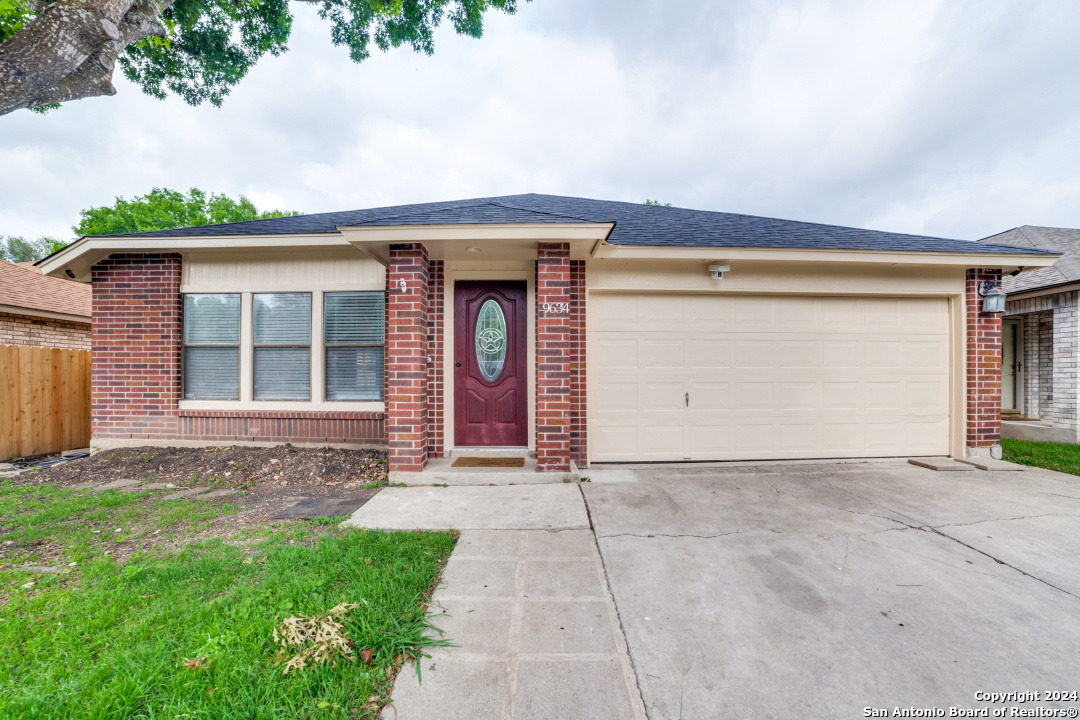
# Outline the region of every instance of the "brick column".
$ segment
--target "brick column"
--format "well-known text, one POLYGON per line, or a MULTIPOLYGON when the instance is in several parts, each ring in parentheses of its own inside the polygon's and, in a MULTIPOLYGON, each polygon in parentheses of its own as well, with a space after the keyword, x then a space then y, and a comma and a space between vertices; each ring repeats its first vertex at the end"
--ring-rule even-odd
POLYGON ((444 260, 431 260, 429 266, 428 351, 429 355, 428 374, 428 457, 441 457, 444 451, 444 405, 445 401, 443 352, 445 327, 444 268, 444 260))
POLYGON ((570 286, 572 349, 571 382, 570 390, 571 404, 570 445, 571 459, 580 467, 584 467, 587 463, 586 375, 585 333, 586 303, 585 261, 570 261, 570 286))
POLYGON ((982 312, 982 299, 977 290, 982 281, 1000 282, 1001 270, 972 268, 966 271, 966 309, 967 355, 966 369, 967 431, 966 443, 968 456, 1000 455, 1001 361, 1001 315, 982 312))
POLYGON ((539 471, 567 472, 570 468, 570 433, 571 339, 570 286, 571 267, 568 243, 538 243, 536 294, 536 381, 536 454, 539 471))
POLYGON ((427 422, 429 265, 426 248, 421 244, 403 244, 390 247, 390 262, 387 272, 387 321, 386 350, 387 392, 386 403, 388 440, 390 451, 389 471, 420 471, 425 467, 427 459, 427 422))
POLYGON ((175 439, 178 435, 178 410, 181 388, 180 356, 181 352, 181 257, 177 254, 113 254, 92 267, 92 303, 93 311, 91 369, 92 439, 175 439))

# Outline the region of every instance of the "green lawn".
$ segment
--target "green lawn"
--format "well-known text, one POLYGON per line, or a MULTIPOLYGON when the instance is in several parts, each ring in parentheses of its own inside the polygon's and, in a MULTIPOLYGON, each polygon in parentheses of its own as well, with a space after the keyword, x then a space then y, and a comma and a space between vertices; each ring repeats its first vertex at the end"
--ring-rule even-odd
POLYGON ((1003 459, 1010 462, 1044 468, 1076 475, 1080 475, 1080 445, 1016 440, 1012 439, 1002 439, 1003 459))
POLYGON ((210 521, 231 509, 208 502, 155 500, 150 494, 90 493, 44 487, 0 487, 0 658, 0 718, 374 718, 379 703, 386 700, 395 667, 436 634, 426 622, 423 607, 456 540, 452 533, 340 531, 331 526, 295 522, 247 532, 245 538, 205 539, 210 521), (344 621, 356 657, 365 648, 373 651, 369 666, 359 660, 312 667, 284 677, 271 631, 286 616, 321 614, 343 601, 361 604, 344 621), (14 570, 13 566, 46 563, 65 568, 49 574, 14 570))

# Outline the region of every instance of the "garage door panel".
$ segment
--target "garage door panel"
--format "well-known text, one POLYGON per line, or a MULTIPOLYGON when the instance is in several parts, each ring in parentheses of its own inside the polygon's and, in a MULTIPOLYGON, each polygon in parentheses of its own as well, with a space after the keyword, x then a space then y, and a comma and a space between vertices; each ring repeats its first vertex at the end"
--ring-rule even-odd
POLYGON ((668 370, 676 370, 681 371, 685 364, 684 339, 648 338, 640 341, 639 346, 642 367, 651 370, 659 371, 668 370))
POLYGON ((685 357, 690 370, 705 370, 712 371, 729 368, 731 363, 731 341, 723 339, 717 339, 703 338, 688 345, 685 349, 685 357))
POLYGON ((631 298, 599 294, 591 296, 588 317, 590 458, 596 461, 637 460, 812 458, 946 453, 949 440, 950 347, 947 303, 944 299, 729 296, 643 296, 631 298), (634 305, 632 315, 648 321, 632 330, 610 308, 634 305))
POLYGON ((763 368, 771 368, 777 364, 776 341, 772 339, 741 339, 734 341, 735 351, 735 366, 742 369, 763 368))
POLYGON ((598 368, 605 369, 613 369, 620 368, 635 369, 639 368, 638 351, 638 342, 637 338, 608 337, 601 346, 592 351, 598 368))

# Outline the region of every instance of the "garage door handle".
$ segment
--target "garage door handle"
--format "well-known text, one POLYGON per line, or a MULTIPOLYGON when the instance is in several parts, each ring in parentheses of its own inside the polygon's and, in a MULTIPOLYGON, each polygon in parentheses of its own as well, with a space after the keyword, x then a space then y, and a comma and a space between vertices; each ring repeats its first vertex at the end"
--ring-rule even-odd
POLYGON ((685 395, 685 401, 687 408, 689 405, 689 395, 688 391, 685 395))

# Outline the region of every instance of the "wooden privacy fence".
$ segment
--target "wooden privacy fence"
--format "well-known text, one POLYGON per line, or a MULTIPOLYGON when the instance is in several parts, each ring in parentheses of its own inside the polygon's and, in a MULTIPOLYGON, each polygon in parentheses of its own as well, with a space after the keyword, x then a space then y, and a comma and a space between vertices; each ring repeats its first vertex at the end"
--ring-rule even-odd
POLYGON ((90 351, 78 350, 0 345, 0 461, 15 456, 27 456, 90 446, 90 351))

